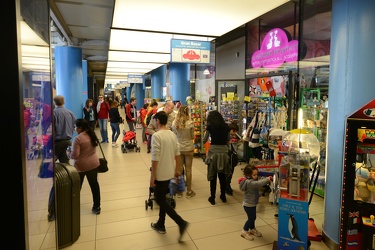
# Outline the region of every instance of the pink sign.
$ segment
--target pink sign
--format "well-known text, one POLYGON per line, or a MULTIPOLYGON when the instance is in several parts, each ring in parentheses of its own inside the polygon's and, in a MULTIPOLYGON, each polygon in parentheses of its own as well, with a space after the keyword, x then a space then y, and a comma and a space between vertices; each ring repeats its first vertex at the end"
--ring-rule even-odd
POLYGON ((298 41, 294 40, 288 41, 288 37, 282 29, 276 28, 268 32, 263 41, 260 50, 256 51, 253 55, 251 59, 251 63, 253 68, 276 68, 280 66, 285 62, 294 62, 298 60, 298 41))

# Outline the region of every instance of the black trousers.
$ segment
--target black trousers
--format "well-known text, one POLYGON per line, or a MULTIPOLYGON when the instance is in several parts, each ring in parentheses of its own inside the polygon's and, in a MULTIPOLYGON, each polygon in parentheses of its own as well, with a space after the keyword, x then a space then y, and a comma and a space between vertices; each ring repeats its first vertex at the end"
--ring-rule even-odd
POLYGON ((159 181, 155 180, 154 194, 156 203, 159 205, 159 218, 157 222, 157 226, 164 228, 165 226, 165 222, 166 214, 173 220, 174 220, 176 224, 180 227, 183 225, 184 221, 177 213, 171 205, 167 203, 166 196, 168 192, 169 194, 169 180, 165 181, 159 181))
POLYGON ((219 178, 220 188, 220 193, 225 196, 225 192, 227 185, 226 175, 223 173, 217 173, 217 177, 215 175, 210 182, 210 193, 212 198, 215 198, 216 194, 217 178, 218 177, 219 178))

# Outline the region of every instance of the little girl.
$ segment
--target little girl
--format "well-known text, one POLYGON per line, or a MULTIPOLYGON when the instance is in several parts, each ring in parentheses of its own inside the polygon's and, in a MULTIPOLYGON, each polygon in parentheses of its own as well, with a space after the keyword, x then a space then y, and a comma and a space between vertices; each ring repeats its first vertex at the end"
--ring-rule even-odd
POLYGON ((239 178, 238 183, 239 181, 240 190, 244 192, 243 206, 248 218, 244 225, 241 235, 244 238, 248 240, 254 240, 254 236, 260 237, 263 235, 255 228, 256 212, 256 207, 259 201, 259 189, 268 183, 272 183, 272 177, 263 178, 258 180, 258 169, 253 165, 246 165, 243 171, 245 177, 239 178))

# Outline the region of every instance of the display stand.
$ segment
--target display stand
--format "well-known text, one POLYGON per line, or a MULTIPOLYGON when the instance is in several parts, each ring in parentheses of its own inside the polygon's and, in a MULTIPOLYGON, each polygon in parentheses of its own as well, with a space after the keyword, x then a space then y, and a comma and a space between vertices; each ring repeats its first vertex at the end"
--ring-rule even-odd
POLYGON ((201 101, 195 101, 190 110, 191 116, 194 126, 194 154, 196 155, 200 155, 205 152, 204 151, 203 138, 206 127, 206 104, 201 101))
POLYGON ((279 168, 279 188, 280 196, 278 206, 278 249, 286 249, 285 246, 289 249, 308 249, 309 244, 308 235, 308 195, 309 191, 308 187, 309 177, 308 179, 310 158, 307 150, 300 149, 299 152, 294 152, 283 158, 287 160, 287 162, 282 163, 279 168))

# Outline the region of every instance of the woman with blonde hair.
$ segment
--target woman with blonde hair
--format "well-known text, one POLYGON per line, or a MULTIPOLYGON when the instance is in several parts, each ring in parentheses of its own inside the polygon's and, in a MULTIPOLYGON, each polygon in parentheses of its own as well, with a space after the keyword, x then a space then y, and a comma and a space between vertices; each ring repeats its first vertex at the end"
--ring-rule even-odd
MULTIPOLYGON (((181 106, 179 109, 177 114, 173 122, 171 127, 172 131, 176 134, 178 141, 180 149, 180 155, 182 160, 181 162, 182 164, 177 168, 179 173, 184 173, 186 177, 186 183, 187 187, 186 198, 192 198, 196 193, 191 189, 192 183, 192 165, 194 154, 194 145, 193 141, 194 137, 194 128, 193 123, 190 117, 190 110, 188 106, 181 106)), ((178 193, 176 197, 182 197, 182 193, 178 193)))

